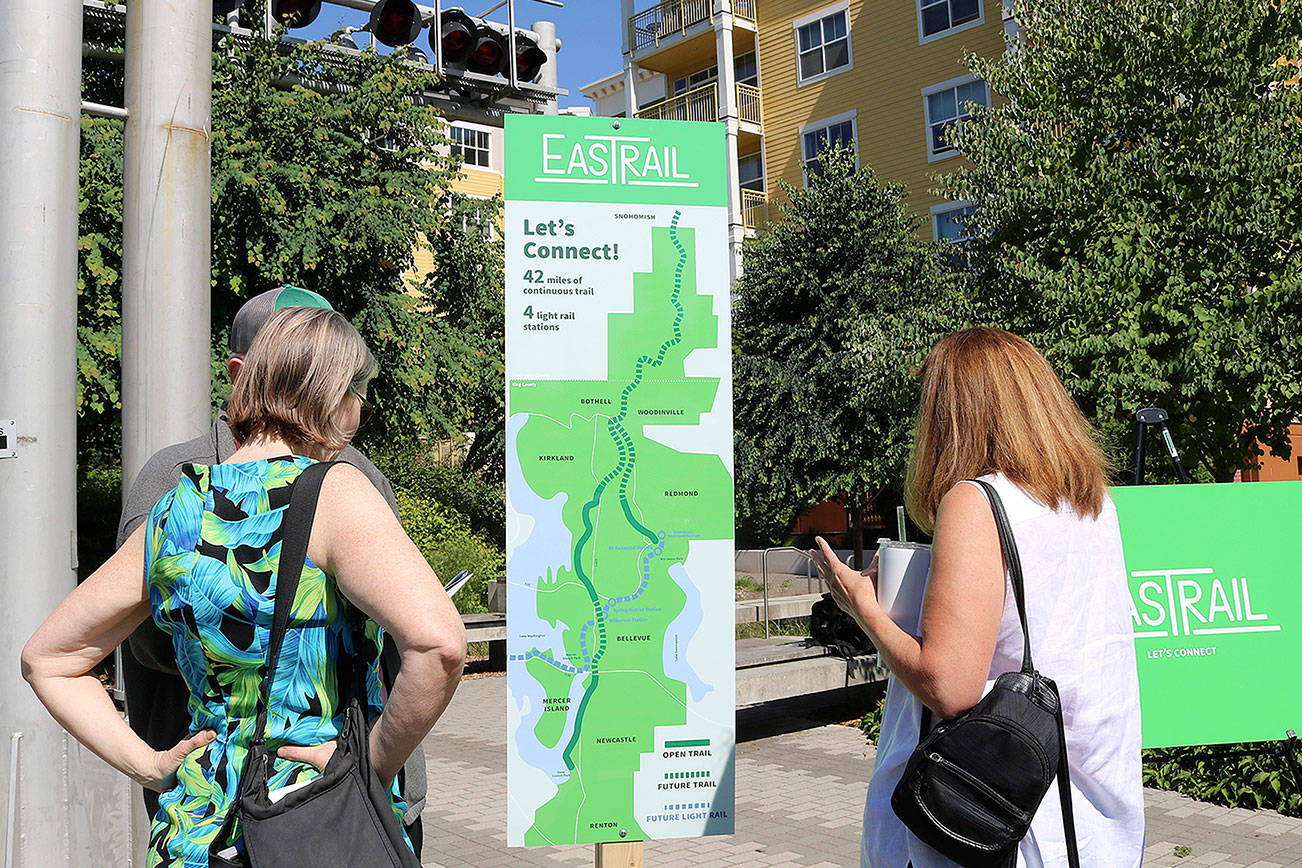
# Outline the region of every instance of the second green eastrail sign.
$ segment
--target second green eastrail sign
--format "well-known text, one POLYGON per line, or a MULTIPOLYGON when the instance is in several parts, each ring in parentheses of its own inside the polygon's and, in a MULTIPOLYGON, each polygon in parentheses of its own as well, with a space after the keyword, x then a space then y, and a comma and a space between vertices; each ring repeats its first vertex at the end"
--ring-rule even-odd
POLYGON ((1295 545, 1302 516, 1302 482, 1124 487, 1111 491, 1118 509, 1131 595, 1131 617, 1136 639, 1145 748, 1282 739, 1288 729, 1302 727, 1302 566, 1295 545))

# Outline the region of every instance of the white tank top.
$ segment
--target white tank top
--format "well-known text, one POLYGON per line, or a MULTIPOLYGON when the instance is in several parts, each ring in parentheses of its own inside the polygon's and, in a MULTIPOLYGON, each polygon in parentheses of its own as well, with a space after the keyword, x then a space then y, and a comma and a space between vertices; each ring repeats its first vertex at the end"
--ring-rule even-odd
MULTIPOLYGON (((1081 518, 1068 508, 1056 512, 1037 502, 1000 474, 983 477, 994 485, 1005 506, 1022 563, 1032 653, 1036 669, 1056 681, 1062 697, 1076 832, 1082 868, 1140 866, 1144 845, 1144 828, 1139 695, 1127 580, 1115 507, 1109 498, 1097 519, 1081 518)), ((955 868, 956 864, 915 838, 894 815, 889 802, 907 759, 917 745, 922 704, 892 677, 889 681, 879 743, 865 808, 861 868, 955 868)), ((1018 865, 1027 868, 1068 865, 1056 782, 1047 793, 1019 850, 1018 865)), ((1012 591, 1008 592, 986 690, 1001 673, 1020 669, 1023 639, 1012 591)))

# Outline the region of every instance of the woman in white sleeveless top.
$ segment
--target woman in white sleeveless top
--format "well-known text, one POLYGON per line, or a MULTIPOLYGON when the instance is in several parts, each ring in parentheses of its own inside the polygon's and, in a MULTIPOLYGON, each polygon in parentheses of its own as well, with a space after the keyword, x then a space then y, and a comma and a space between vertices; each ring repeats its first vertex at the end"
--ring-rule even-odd
MULTIPOLYGON (((931 569, 919 624, 900 628, 883 612, 875 597, 876 563, 861 574, 840 563, 820 538, 822 566, 838 603, 862 625, 891 671, 880 738, 865 809, 861 863, 866 868, 937 868, 956 864, 915 838, 893 814, 889 798, 917 741, 923 703, 943 720, 972 708, 1000 674, 1020 667, 1023 642, 1015 604, 1008 588, 992 512, 981 488, 961 481, 980 477, 994 484, 1006 507, 1023 568, 1030 639, 1038 670, 1056 681, 1061 692, 1080 862, 1086 868, 1127 868, 1140 865, 1144 841, 1139 698, 1126 577, 1115 508, 1106 492, 1108 464, 1093 431, 1042 355, 1024 340, 1002 330, 981 328, 955 333, 935 345, 924 367, 915 443, 906 488, 907 507, 916 524, 934 533, 931 569)), ((1018 865, 1030 868, 1068 864, 1056 785, 1043 801, 1019 849, 1018 865)))

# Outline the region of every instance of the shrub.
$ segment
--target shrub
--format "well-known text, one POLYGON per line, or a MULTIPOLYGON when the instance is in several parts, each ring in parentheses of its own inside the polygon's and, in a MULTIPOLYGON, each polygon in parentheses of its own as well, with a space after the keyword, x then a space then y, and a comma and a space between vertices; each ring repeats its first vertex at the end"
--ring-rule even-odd
POLYGON ((470 569, 474 575, 469 584, 456 595, 455 602, 462 613, 487 611, 487 583, 505 573, 505 558, 501 551, 490 546, 473 531, 465 518, 433 498, 395 485, 395 492, 402 521, 407 532, 441 580, 447 581, 462 569, 470 569))
POLYGON ((1302 816, 1302 781, 1295 781, 1283 769, 1284 759, 1277 753, 1242 755, 1237 752, 1262 746, 1236 744, 1213 747, 1198 747, 1179 749, 1155 749, 1145 751, 1143 773, 1145 785, 1176 791, 1192 797, 1224 806, 1254 809, 1271 809, 1290 816, 1302 816))
POLYGON ((77 481, 77 537, 78 577, 79 581, 87 577, 110 557, 116 549, 116 534, 122 506, 121 469, 117 464, 87 463, 79 465, 77 481))
POLYGON ((460 516, 464 526, 498 550, 504 549, 504 494, 502 486, 486 482, 474 472, 441 460, 427 449, 398 451, 371 455, 372 460, 390 481, 395 490, 403 490, 413 497, 440 505, 445 513, 454 513, 460 516))

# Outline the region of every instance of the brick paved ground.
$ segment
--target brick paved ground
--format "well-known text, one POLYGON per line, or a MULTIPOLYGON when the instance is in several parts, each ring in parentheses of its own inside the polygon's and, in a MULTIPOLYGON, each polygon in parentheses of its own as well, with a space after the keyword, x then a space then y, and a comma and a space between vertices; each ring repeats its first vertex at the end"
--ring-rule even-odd
MULTIPOLYGON (((812 868, 857 867, 861 816, 873 751, 856 729, 798 717, 785 710, 777 714, 746 712, 740 715, 737 763, 737 832, 733 836, 647 843, 646 864, 652 868, 741 865, 812 868)), ((508 850, 505 845, 506 795, 505 678, 488 676, 463 683, 447 713, 426 741, 432 806, 425 811, 425 866, 445 868, 533 865, 550 866, 592 864, 592 846, 508 850)), ((1238 868, 1302 868, 1302 821, 1272 813, 1223 808, 1150 789, 1146 793, 1148 829, 1145 865, 1238 868)))

